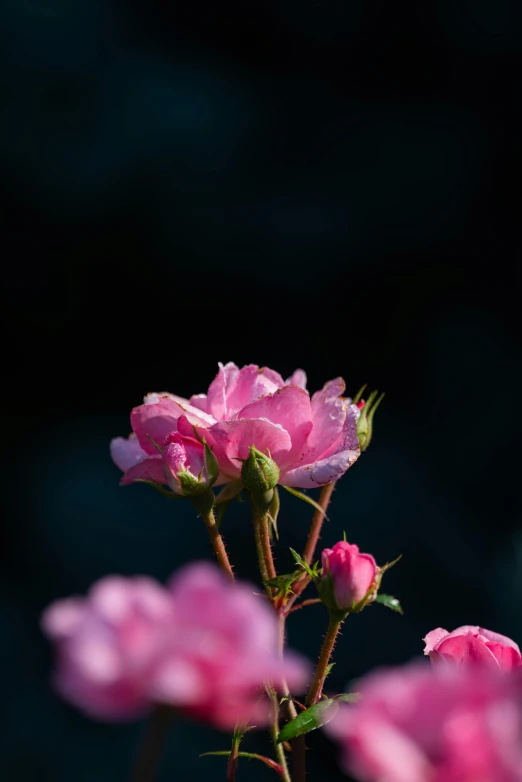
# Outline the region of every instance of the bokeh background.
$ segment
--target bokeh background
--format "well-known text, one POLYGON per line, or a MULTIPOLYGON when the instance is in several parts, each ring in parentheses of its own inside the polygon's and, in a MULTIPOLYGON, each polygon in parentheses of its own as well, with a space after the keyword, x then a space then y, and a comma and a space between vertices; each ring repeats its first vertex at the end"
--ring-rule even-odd
MULTIPOLYGON (((329 546, 346 534, 383 563, 402 552, 404 560, 386 576, 385 589, 403 600, 404 618, 378 605, 347 621, 328 686, 337 691, 374 665, 403 662, 422 653, 422 638, 432 627, 479 623, 522 641, 520 456, 522 375, 519 324, 520 298, 521 116, 518 70, 522 63, 522 7, 517 0, 300 0, 190 0, 6 0, 1 16, 3 288, 3 418, 5 523, 2 550, 2 708, 7 719, 0 735, 0 777, 7 782, 116 782, 126 780, 143 724, 110 727, 90 721, 54 697, 49 685, 51 653, 38 628, 39 613, 51 599, 85 591, 92 581, 109 572, 151 574, 163 580, 186 560, 211 556, 204 527, 188 504, 171 505, 148 487, 118 488, 119 473, 107 454, 109 438, 129 432, 128 413, 147 391, 167 389, 184 396, 207 389, 218 360, 271 365, 286 376, 297 366, 307 369, 312 390, 341 374, 352 393, 364 382, 386 392, 371 447, 339 484, 322 539, 329 546)), ((197 757, 202 750, 227 749, 229 738, 199 725, 182 723, 172 733, 157 782, 225 779, 223 759, 197 757)), ((236 504, 223 524, 230 553, 240 575, 255 579, 254 554, 247 507, 236 504)), ((285 494, 277 557, 283 571, 290 563, 286 548, 303 546, 310 508, 285 494)), ((321 606, 294 614, 289 623, 290 643, 314 659, 327 621, 321 606)), ((341 780, 333 747, 319 732, 309 737, 311 779, 341 780)), ((243 762, 237 781, 270 779, 271 771, 243 762)), ((265 745, 253 736, 245 748, 265 745)))

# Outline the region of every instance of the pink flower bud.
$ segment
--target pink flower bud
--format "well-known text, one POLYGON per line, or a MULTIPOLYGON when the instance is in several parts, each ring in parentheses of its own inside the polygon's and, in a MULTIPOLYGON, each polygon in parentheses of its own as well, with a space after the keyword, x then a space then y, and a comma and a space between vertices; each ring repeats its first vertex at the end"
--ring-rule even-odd
POLYGON ((372 555, 360 553, 357 545, 341 541, 336 544, 332 549, 324 549, 322 553, 323 577, 319 589, 321 598, 329 608, 350 611, 364 598, 376 580, 378 568, 372 555))
POLYGON ((169 434, 165 441, 162 455, 165 478, 172 491, 183 496, 196 496, 206 491, 216 480, 219 472, 215 458, 209 448, 195 439, 182 436, 176 432, 169 434))
POLYGON ((468 665, 473 664, 485 665, 505 671, 511 671, 522 666, 522 658, 520 650, 517 644, 509 638, 477 626, 462 626, 449 633, 442 628, 438 628, 428 633, 425 638, 425 648, 424 653, 429 656, 432 663, 451 662, 468 665))

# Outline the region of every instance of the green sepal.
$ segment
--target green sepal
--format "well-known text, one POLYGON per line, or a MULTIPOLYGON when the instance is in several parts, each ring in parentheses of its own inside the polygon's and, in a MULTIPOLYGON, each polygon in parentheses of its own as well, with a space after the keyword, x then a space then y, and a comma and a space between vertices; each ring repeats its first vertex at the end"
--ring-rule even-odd
POLYGON ((276 485, 273 491, 273 497, 268 509, 268 516, 270 524, 270 532, 275 536, 276 540, 279 540, 277 521, 280 508, 280 499, 278 489, 276 485))
POLYGON ((133 483, 142 483, 151 486, 157 490, 161 494, 166 497, 170 499, 183 499, 183 495, 168 490, 162 485, 154 481, 145 479, 135 479, 133 483))
POLYGON ((367 387, 366 383, 361 386, 361 387, 353 398, 352 400, 352 404, 357 404, 360 400, 362 396, 362 395, 367 387))
POLYGON ((321 727, 332 719, 337 713, 339 705, 336 699, 326 699, 318 702, 304 711, 282 728, 277 739, 277 743, 293 739, 321 727))
POLYGON ((346 702, 351 703, 356 702, 360 700, 360 693, 342 693, 333 697, 337 702, 346 702))
POLYGON ((204 439, 204 453, 205 469, 207 478, 206 485, 209 487, 215 483, 219 475, 219 464, 212 450, 204 439))
POLYGON ((317 510, 321 512, 326 520, 329 520, 322 506, 310 497, 302 492, 289 486, 281 485, 286 491, 309 504, 317 510))
POLYGON ((226 484, 220 492, 216 499, 216 505, 219 505, 225 502, 229 502, 233 499, 238 496, 243 489, 243 485, 242 481, 238 480, 234 480, 226 484))
POLYGON ((151 443, 158 451, 161 455, 163 453, 163 449, 151 436, 147 434, 146 436, 151 443))
POLYGON ((378 594, 375 599, 375 602, 379 603, 402 615, 404 614, 402 607, 399 600, 391 595, 385 594, 378 594))

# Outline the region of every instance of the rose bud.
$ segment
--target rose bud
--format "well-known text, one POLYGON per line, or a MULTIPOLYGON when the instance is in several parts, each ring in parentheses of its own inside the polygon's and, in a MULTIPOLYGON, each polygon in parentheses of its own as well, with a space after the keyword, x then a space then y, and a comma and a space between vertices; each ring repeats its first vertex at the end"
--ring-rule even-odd
POLYGON ((162 455, 164 472, 167 483, 174 493, 191 498, 201 495, 208 491, 218 478, 219 470, 217 461, 208 445, 200 442, 195 439, 183 436, 175 431, 166 437, 162 455))
POLYGON ((369 554, 360 553, 358 546, 341 540, 331 549, 324 549, 322 553, 323 576, 319 583, 319 592, 321 599, 330 610, 341 611, 348 613, 358 609, 359 605, 365 599, 372 588, 377 588, 379 576, 379 570, 373 557, 369 554))
POLYGON ((268 456, 259 451, 252 445, 250 448, 248 458, 244 460, 241 472, 241 477, 246 488, 251 494, 253 502, 263 511, 268 508, 272 500, 274 492, 272 491, 279 481, 280 473, 277 464, 268 456))

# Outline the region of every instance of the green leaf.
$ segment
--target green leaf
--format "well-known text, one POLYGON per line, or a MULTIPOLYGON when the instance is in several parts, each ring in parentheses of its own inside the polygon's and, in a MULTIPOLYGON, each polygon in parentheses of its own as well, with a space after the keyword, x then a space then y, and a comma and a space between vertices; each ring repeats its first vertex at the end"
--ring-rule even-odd
POLYGON ((286 486, 282 486, 286 491, 311 505, 317 510, 323 514, 326 520, 329 520, 322 506, 310 497, 302 492, 297 490, 292 487, 286 486))
POLYGON ((285 725, 280 732, 277 741, 279 743, 286 741, 307 733, 322 726, 331 720, 337 712, 339 706, 336 700, 332 699, 326 699, 319 702, 304 711, 293 720, 285 725))
POLYGON ((376 598, 375 597, 375 602, 379 603, 402 615, 404 613, 401 605, 399 600, 391 595, 385 594, 378 594, 376 598))
POLYGON ((294 549, 290 548, 289 549, 296 562, 310 577, 314 577, 315 573, 310 567, 304 558, 299 555, 294 549))
POLYGON ((335 664, 335 662, 332 662, 328 664, 325 670, 325 678, 330 674, 335 664))
POLYGON ((360 698, 359 693, 343 693, 335 696, 335 700, 339 702, 357 702, 360 698))

